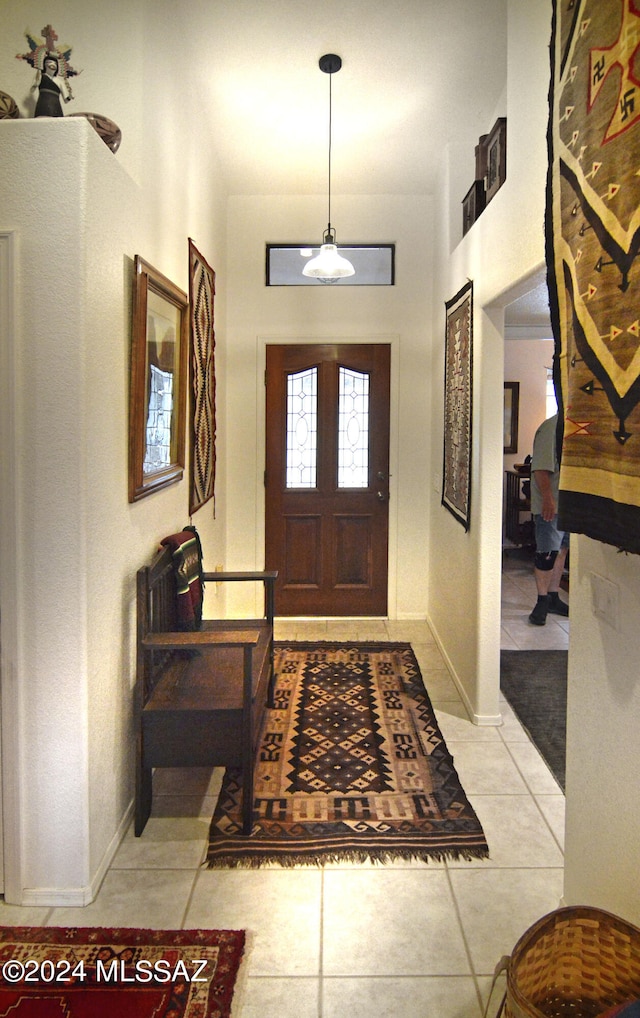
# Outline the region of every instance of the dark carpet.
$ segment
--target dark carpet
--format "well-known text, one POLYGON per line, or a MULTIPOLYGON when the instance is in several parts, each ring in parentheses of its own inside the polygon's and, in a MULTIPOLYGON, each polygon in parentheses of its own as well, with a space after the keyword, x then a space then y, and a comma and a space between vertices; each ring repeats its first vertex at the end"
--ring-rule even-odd
POLYGON ((502 650, 501 655, 501 666, 500 681, 502 692, 523 726, 536 746, 563 790, 565 786, 567 685, 567 666, 568 652, 564 650, 546 650, 520 651, 502 650))

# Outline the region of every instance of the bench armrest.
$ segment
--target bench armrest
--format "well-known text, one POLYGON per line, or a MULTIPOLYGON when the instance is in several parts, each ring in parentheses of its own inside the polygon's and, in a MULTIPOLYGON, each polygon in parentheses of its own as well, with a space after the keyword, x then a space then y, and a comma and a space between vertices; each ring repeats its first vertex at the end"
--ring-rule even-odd
POLYGON ((203 582, 248 581, 263 581, 265 590, 265 616, 271 626, 273 626, 275 611, 275 582, 278 576, 278 570, 270 571, 254 571, 208 572, 203 573, 203 582))
POLYGON ((155 632, 147 634, 141 641, 143 648, 150 650, 199 649, 210 647, 253 647, 258 644, 261 630, 249 627, 247 629, 232 631, 212 631, 168 632, 155 632))
POLYGON ((276 580, 279 572, 275 571, 257 571, 205 572, 203 575, 205 582, 236 581, 258 581, 262 580, 267 582, 276 580))

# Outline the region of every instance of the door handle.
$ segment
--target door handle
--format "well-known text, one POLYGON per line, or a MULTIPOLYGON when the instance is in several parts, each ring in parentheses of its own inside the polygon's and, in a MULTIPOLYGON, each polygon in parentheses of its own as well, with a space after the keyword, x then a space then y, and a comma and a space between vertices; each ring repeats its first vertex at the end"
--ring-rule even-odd
POLYGON ((387 500, 387 495, 386 497, 385 493, 379 490, 376 494, 379 501, 383 502, 387 500))

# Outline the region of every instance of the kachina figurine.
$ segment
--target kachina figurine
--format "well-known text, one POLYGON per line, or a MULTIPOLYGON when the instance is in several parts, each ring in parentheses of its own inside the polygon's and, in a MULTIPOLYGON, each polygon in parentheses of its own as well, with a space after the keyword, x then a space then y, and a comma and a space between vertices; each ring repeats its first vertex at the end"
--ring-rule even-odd
POLYGON ((27 30, 26 35, 30 49, 28 53, 16 55, 16 58, 24 60, 36 70, 36 79, 31 91, 38 90, 38 97, 33 117, 63 117, 62 102, 67 103, 74 98, 68 79, 80 73, 74 70, 69 63, 71 47, 58 48, 55 44, 58 38, 51 25, 47 25, 42 31, 43 38, 38 42, 27 30))

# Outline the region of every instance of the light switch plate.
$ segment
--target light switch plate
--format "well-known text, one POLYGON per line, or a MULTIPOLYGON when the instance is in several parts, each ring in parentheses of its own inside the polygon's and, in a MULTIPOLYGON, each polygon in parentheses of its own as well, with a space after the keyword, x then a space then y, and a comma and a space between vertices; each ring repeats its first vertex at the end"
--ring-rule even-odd
POLYGON ((606 578, 596 573, 591 573, 592 608, 595 615, 616 629, 618 620, 619 608, 619 586, 606 578))

